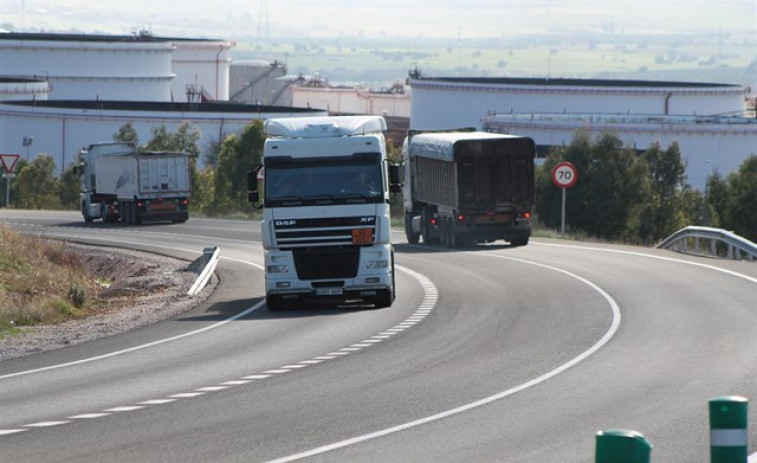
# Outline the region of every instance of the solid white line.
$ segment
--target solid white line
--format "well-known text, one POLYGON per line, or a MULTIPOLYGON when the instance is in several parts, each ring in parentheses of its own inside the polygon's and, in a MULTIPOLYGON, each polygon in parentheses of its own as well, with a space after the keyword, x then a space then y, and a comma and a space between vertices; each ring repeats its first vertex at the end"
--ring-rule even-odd
POLYGON ((584 278, 571 272, 547 265, 510 257, 490 255, 494 257, 511 260, 552 270, 574 278, 589 286, 601 295, 608 303, 612 311, 613 318, 610 328, 594 345, 576 357, 554 369, 536 378, 502 392, 474 402, 433 415, 399 425, 316 448, 303 452, 268 461, 267 463, 285 463, 299 460, 395 433, 449 417, 496 401, 522 391, 554 377, 560 374, 584 360, 605 345, 612 338, 619 328, 621 320, 620 308, 614 299, 605 291, 595 284, 584 278))
POLYGON ((677 263, 699 267, 717 271, 733 276, 744 279, 753 283, 757 283, 757 278, 751 277, 734 271, 707 264, 679 259, 670 257, 659 256, 640 252, 601 248, 586 246, 564 244, 544 243, 535 242, 531 244, 543 246, 570 248, 584 250, 622 254, 659 260, 677 263))
POLYGON ((1 430, 0 428, 0 436, 10 435, 27 431, 31 430, 29 429, 13 429, 1 430))

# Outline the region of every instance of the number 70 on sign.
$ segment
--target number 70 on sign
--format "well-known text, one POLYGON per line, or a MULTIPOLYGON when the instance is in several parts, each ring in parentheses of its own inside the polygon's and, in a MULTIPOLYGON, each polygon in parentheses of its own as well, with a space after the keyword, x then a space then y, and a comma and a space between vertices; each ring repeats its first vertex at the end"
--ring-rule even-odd
POLYGON ((551 170, 551 177, 553 182, 557 187, 564 188, 570 188, 576 184, 578 177, 577 168, 571 162, 560 162, 551 170))

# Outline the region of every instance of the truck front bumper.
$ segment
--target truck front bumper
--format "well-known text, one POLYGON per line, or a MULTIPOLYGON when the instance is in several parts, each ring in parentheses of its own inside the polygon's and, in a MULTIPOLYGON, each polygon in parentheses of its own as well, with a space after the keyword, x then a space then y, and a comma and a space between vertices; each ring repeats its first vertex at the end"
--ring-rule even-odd
POLYGON ((347 278, 330 276, 326 274, 320 275, 316 278, 302 279, 298 276, 292 251, 267 250, 265 254, 266 268, 266 295, 276 297, 283 302, 302 302, 308 300, 327 303, 370 301, 380 297, 387 292, 392 293, 394 289, 393 267, 391 245, 381 245, 361 248, 358 269, 355 275, 347 278))

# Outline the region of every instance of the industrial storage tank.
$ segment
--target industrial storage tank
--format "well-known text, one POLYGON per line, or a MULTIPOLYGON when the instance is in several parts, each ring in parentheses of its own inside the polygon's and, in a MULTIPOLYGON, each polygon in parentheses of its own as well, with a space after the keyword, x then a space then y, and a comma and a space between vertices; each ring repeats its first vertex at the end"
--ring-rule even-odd
POLYGON ((25 100, 47 100, 52 87, 49 82, 43 79, 24 78, 0 77, 0 101, 25 100))
POLYGON ((234 42, 224 40, 157 37, 143 29, 129 35, 61 34, 41 33, 0 33, 0 77, 45 79, 50 84, 49 100, 105 100, 165 102, 176 101, 228 101, 229 85, 230 50, 234 42))
POLYGON ((0 71, 1 76, 39 77, 46 80, 53 86, 48 99, 68 99, 154 101, 171 101, 171 83, 174 78, 171 67, 171 60, 175 47, 170 40, 160 39, 144 34, 123 36, 70 34, 24 33, 0 33, 0 62, 4 63, 0 71))
MULTIPOLYGON (((241 104, 222 102, 192 103, 180 102, 148 102, 69 100, 27 101, 0 102, 0 137, 3 153, 19 153, 30 161, 39 153, 51 155, 55 163, 57 173, 63 172, 73 161, 80 148, 93 143, 111 141, 120 128, 126 124, 131 124, 143 144, 151 138, 153 129, 163 127, 169 132, 173 132, 183 123, 188 122, 201 131, 198 145, 203 149, 220 144, 229 134, 240 133, 248 124, 257 119, 263 120, 273 117, 327 116, 327 112, 313 109, 241 104), (33 140, 33 144, 27 145, 25 140, 33 140)), ((203 160, 199 159, 200 166, 203 160)))
POLYGON ((480 126, 480 116, 490 114, 527 113, 551 113, 679 115, 741 114, 749 89, 741 85, 704 83, 622 80, 539 78, 440 78, 421 77, 411 79, 412 99, 410 128, 425 130, 467 126, 480 126))

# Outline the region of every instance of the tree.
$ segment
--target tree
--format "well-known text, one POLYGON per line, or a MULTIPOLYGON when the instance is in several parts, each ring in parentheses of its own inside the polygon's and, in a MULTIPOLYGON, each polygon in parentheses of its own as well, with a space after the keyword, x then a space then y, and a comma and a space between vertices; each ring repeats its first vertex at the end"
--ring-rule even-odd
POLYGON ((151 130, 152 136, 142 149, 146 151, 178 151, 190 154, 195 159, 199 156, 200 152, 199 141, 201 134, 200 130, 197 126, 185 121, 179 125, 175 132, 171 133, 166 129, 165 124, 151 130))
POLYGON ((540 220, 548 226, 555 227, 560 219, 561 190, 551 184, 550 171, 559 161, 569 161, 575 165, 579 173, 578 183, 568 191, 568 201, 566 207, 566 224, 576 230, 582 230, 592 236, 607 239, 636 239, 636 225, 639 215, 639 208, 648 193, 648 183, 646 177, 646 165, 638 159, 633 149, 623 147, 622 141, 610 132, 602 133, 592 142, 588 130, 578 130, 569 146, 555 149, 537 172, 537 211, 540 220))
POLYGON ((60 209, 60 203, 58 196, 58 180, 54 177, 55 163, 51 156, 44 154, 38 154, 33 161, 19 170, 16 178, 12 185, 12 204, 19 208, 28 209, 60 209))
POLYGON ((729 176, 729 183, 733 201, 732 206, 729 210, 729 222, 734 232, 754 242, 757 242, 757 156, 751 154, 741 165, 738 171, 729 176))
POLYGON ((137 146, 139 142, 138 135, 131 122, 126 123, 120 128, 119 128, 118 132, 113 135, 113 140, 117 142, 133 142, 137 146))
POLYGON ((227 212, 231 210, 240 211, 251 211, 251 207, 247 200, 247 174, 253 165, 262 163, 263 148, 265 137, 262 120, 255 120, 246 126, 240 135, 230 135, 223 141, 218 158, 218 164, 215 171, 214 186, 214 202, 219 212, 227 212))
POLYGON ((704 224, 716 227, 730 227, 729 220, 730 211, 733 206, 733 201, 728 183, 717 171, 715 171, 708 176, 705 192, 705 201, 704 224))
MULTIPOLYGON (((682 159, 679 146, 675 141, 666 150, 661 150, 659 142, 655 142, 645 152, 642 158, 646 161, 649 179, 650 196, 640 217, 640 225, 639 236, 646 241, 655 241, 661 239, 684 226, 697 216, 690 218, 686 212, 686 205, 690 203, 684 201, 684 193, 687 189, 685 172, 686 166, 682 159)), ((686 194, 687 200, 691 201, 691 194, 686 194)))
POLYGON ((72 210, 79 210, 80 192, 81 188, 79 175, 74 173, 74 163, 72 163, 64 172, 58 180, 58 195, 62 208, 72 210))

